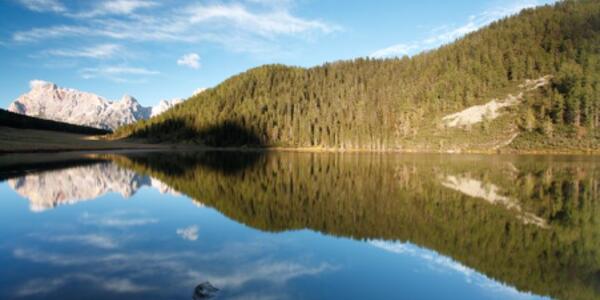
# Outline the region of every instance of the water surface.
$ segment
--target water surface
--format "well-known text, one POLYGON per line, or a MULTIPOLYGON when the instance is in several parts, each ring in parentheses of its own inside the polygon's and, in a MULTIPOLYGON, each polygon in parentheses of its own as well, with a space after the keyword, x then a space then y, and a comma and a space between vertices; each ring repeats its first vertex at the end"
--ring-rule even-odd
POLYGON ((213 152, 157 153, 71 154, 0 158, 0 228, 0 299, 192 299, 197 285, 208 282, 217 289, 215 299, 541 299, 594 299, 600 296, 600 197, 600 160, 593 157, 360 154, 262 153, 213 152))

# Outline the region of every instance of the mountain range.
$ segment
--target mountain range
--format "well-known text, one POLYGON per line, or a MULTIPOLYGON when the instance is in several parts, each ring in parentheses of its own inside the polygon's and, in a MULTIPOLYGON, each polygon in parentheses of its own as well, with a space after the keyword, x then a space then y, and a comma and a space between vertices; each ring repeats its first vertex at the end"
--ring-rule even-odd
POLYGON ((148 107, 143 106, 133 97, 125 94, 119 101, 111 101, 95 94, 57 86, 53 83, 34 79, 30 84, 31 90, 11 103, 8 110, 12 112, 40 118, 110 130, 114 130, 121 126, 156 116, 184 101, 183 99, 163 100, 156 106, 148 107))

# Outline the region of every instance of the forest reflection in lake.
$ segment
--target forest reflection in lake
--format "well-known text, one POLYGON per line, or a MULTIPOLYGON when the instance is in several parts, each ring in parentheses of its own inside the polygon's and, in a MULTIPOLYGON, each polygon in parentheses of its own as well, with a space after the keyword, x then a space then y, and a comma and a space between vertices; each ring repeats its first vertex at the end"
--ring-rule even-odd
POLYGON ((1 270, 0 296, 66 299, 94 295, 100 298, 190 298, 197 284, 208 282, 217 289, 216 298, 396 298, 427 299, 431 298, 490 299, 549 297, 563 299, 594 299, 600 296, 600 240, 599 215, 600 161, 593 157, 360 154, 245 152, 213 152, 98 154, 81 158, 83 162, 62 167, 54 163, 51 169, 12 175, 2 184, 0 261, 8 267, 1 270))

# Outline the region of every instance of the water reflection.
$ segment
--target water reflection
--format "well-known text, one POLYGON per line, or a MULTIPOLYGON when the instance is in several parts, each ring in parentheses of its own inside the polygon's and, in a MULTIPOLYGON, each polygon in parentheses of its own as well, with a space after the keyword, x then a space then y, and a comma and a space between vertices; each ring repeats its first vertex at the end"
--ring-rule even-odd
POLYGON ((152 187, 163 193, 177 193, 160 181, 149 176, 142 175, 109 162, 103 162, 92 165, 80 166, 59 170, 32 174, 8 180, 8 185, 18 193, 30 201, 30 209, 35 212, 39 212, 59 206, 94 199, 111 192, 118 193, 128 199, 144 186, 152 187))
POLYGON ((506 191, 502 192, 501 188, 492 183, 484 183, 483 181, 471 178, 467 175, 448 175, 441 180, 443 186, 455 190, 473 198, 483 199, 491 204, 502 206, 508 210, 514 211, 516 217, 522 220, 524 224, 533 224, 542 228, 547 228, 547 221, 533 213, 524 211, 519 203, 519 200, 504 195, 506 191))
MULTIPOLYGON (((37 211, 114 192, 128 198, 144 185, 168 193, 178 192, 225 215, 235 221, 263 231, 274 232, 308 229, 326 234, 365 241, 374 248, 420 260, 434 270, 444 269, 463 275, 468 282, 484 289, 501 290, 510 297, 529 297, 516 290, 565 299, 590 299, 599 297, 600 271, 600 230, 597 224, 600 208, 597 203, 600 190, 600 163, 593 158, 387 155, 281 153, 266 155, 258 152, 168 153, 102 155, 104 163, 30 175, 10 180, 8 185, 30 200, 32 209, 37 211)), ((83 233, 57 233, 51 236, 29 236, 38 243, 73 243, 108 253, 55 253, 25 246, 14 248, 13 255, 21 260, 86 270, 85 274, 64 272, 60 277, 31 279, 21 287, 31 295, 39 280, 49 280, 44 289, 61 289, 74 282, 96 283, 104 289, 144 293, 156 287, 147 286, 150 276, 173 275, 164 282, 183 283, 189 289, 207 281, 219 289, 219 296, 226 298, 255 290, 256 282, 271 282, 275 299, 291 293, 282 286, 298 279, 328 273, 345 273, 349 267, 343 263, 329 260, 325 256, 305 257, 306 249, 290 240, 274 235, 258 242, 202 244, 215 235, 192 221, 179 224, 171 232, 170 242, 149 252, 114 253, 135 238, 126 235, 136 227, 161 232, 165 211, 157 216, 137 210, 99 213, 83 212, 77 222, 94 229, 83 233), (204 252, 182 251, 180 243, 205 247, 204 252), (273 257, 280 249, 285 249, 285 259, 273 257), (108 275, 130 274, 126 279, 108 275), (98 230, 113 235, 99 235, 98 230)), ((316 243, 317 249, 328 243, 342 243, 334 239, 316 243)))

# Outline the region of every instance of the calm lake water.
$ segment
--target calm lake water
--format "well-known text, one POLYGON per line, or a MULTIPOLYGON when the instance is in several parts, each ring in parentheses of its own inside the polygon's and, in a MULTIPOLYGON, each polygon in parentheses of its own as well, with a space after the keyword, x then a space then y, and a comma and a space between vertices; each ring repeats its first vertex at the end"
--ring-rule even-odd
POLYGON ((583 157, 362 154, 254 153, 220 152, 160 153, 94 154, 67 154, 0 157, 0 299, 202 299, 212 296, 216 299, 598 299, 600 295, 600 159, 583 157))

